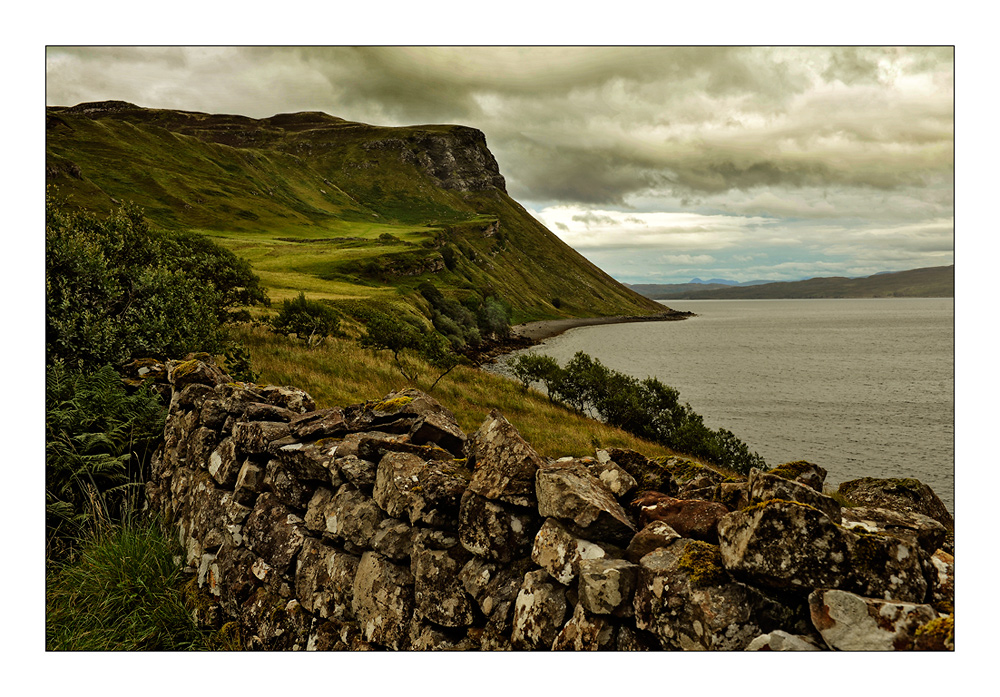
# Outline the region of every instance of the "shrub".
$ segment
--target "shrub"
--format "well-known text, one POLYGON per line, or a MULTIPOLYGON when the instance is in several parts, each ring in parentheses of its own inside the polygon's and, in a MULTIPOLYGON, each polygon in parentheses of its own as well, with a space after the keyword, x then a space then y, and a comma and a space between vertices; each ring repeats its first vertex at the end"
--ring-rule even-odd
POLYGON ((295 299, 283 301, 282 306, 278 314, 272 321, 272 326, 276 332, 286 335, 295 334, 311 345, 327 336, 336 335, 339 329, 339 315, 334 309, 320 302, 307 299, 301 291, 295 299))
POLYGON ((678 391, 652 377, 640 380, 608 368, 586 353, 579 352, 562 368, 554 358, 537 354, 521 354, 510 363, 512 371, 525 388, 532 382, 544 382, 550 398, 561 402, 582 413, 592 410, 606 423, 678 451, 703 458, 745 474, 753 467, 767 469, 764 460, 727 429, 714 431, 705 426, 702 418, 685 403, 680 403, 678 391))
POLYGON ((510 307, 493 296, 489 296, 484 299, 477 312, 477 321, 480 333, 486 337, 504 338, 509 335, 511 312, 510 307))
POLYGON ((551 399, 553 396, 553 387, 562 370, 555 359, 546 355, 531 353, 521 353, 511 362, 510 366, 516 378, 521 382, 525 390, 534 382, 541 382, 545 385, 551 399))
POLYGON ((60 203, 50 198, 46 202, 46 364, 59 360, 82 369, 95 370, 106 364, 119 365, 135 357, 173 358, 194 351, 219 351, 224 345, 223 325, 238 304, 266 303, 266 296, 247 263, 203 237, 191 234, 170 234, 149 229, 140 209, 127 204, 106 218, 66 211, 60 203))
POLYGON ((442 370, 428 390, 432 389, 442 378, 461 362, 460 358, 453 350, 448 340, 440 334, 420 329, 398 315, 374 311, 366 323, 366 333, 358 340, 361 346, 379 351, 385 350, 391 352, 398 369, 408 381, 416 383, 419 375, 419 368, 417 364, 406 360, 406 355, 411 352, 423 358, 433 366, 442 370))

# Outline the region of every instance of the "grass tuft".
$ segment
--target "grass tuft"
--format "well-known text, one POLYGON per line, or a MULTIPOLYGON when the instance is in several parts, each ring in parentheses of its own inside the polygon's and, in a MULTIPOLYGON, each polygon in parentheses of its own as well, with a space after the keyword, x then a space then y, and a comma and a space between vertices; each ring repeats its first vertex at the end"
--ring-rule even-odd
POLYGON ((156 524, 147 522, 114 527, 94 534, 82 547, 75 559, 65 563, 51 563, 47 572, 46 613, 46 650, 57 651, 198 650, 208 648, 207 633, 197 628, 185 606, 181 587, 184 580, 173 559, 174 551, 156 524))

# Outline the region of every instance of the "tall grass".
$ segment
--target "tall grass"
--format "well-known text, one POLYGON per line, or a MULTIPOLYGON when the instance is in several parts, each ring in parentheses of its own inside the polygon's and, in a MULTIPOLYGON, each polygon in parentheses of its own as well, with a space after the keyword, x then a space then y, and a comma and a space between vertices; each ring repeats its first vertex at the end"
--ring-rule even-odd
MULTIPOLYGON (((320 407, 345 406, 379 398, 390 392, 412 386, 427 391, 440 371, 414 355, 405 356, 407 373, 417 373, 417 379, 411 382, 402 375, 389 355, 360 347, 357 342, 341 338, 328 338, 319 346, 309 347, 303 342, 275 335, 264 329, 242 325, 234 330, 234 337, 246 346, 251 355, 254 369, 261 372, 260 382, 299 387, 312 395, 320 407)), ((542 456, 552 457, 593 455, 597 447, 631 448, 651 457, 673 453, 669 449, 576 413, 561 405, 552 403, 544 394, 523 387, 516 382, 482 370, 459 366, 446 375, 430 393, 455 415, 462 429, 469 434, 474 433, 492 408, 500 411, 542 456)))
POLYGON ((147 522, 98 527, 83 543, 79 553, 70 561, 49 563, 46 581, 46 649, 56 651, 196 650, 212 648, 211 634, 196 627, 184 602, 183 584, 185 580, 174 560, 175 551, 156 523, 147 522))

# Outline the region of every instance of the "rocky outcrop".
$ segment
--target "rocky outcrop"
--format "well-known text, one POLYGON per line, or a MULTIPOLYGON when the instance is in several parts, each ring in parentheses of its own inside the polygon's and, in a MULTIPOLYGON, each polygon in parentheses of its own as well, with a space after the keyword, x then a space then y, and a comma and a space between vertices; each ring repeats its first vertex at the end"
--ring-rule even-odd
POLYGON ((174 529, 183 550, 179 559, 204 596, 195 614, 201 623, 226 624, 246 648, 277 650, 861 650, 954 650, 954 556, 942 548, 946 526, 925 512, 869 506, 846 509, 821 493, 825 471, 808 463, 794 463, 739 480, 680 457, 650 460, 632 451, 610 449, 590 458, 544 459, 494 410, 471 436, 464 433, 449 410, 428 395, 410 388, 361 405, 321 410, 302 390, 234 382, 203 355, 161 365, 139 362, 129 371, 129 384, 158 380, 170 403, 162 448, 156 453, 146 490, 148 508, 174 529))
POLYGON ((414 164, 436 180, 442 188, 463 191, 480 191, 493 188, 506 192, 504 177, 500 174, 497 162, 487 147, 485 135, 477 129, 461 126, 451 126, 447 130, 435 131, 429 130, 402 137, 388 137, 370 141, 361 147, 372 153, 384 152, 391 153, 402 162, 414 164))

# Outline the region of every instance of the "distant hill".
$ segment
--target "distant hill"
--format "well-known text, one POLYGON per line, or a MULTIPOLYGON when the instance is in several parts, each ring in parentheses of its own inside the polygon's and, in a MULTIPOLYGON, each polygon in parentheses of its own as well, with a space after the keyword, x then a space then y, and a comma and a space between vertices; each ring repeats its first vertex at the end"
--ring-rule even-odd
POLYGON ((673 297, 679 294, 727 288, 735 286, 743 287, 771 283, 775 281, 757 280, 743 282, 721 279, 711 279, 706 281, 696 278, 687 283, 679 284, 625 284, 626 286, 647 297, 654 299, 661 299, 669 296, 673 297))
POLYGON ((74 208, 106 214, 127 200, 139 204, 153 227, 204 233, 250 261, 275 301, 306 292, 309 297, 334 302, 386 303, 427 315, 431 310, 416 288, 428 281, 448 297, 462 302, 495 294, 511 305, 515 322, 543 319, 663 313, 663 306, 623 286, 559 239, 506 193, 504 179, 481 131, 460 125, 381 127, 351 122, 319 112, 280 114, 263 120, 234 115, 143 108, 126 102, 109 101, 46 109, 46 182, 48 191, 74 208))
POLYGON ((864 278, 820 277, 795 282, 767 282, 762 284, 733 286, 697 284, 634 285, 630 287, 650 298, 661 300, 680 299, 767 299, 895 297, 954 297, 954 265, 937 267, 930 267, 898 272, 881 272, 864 278))

